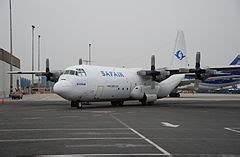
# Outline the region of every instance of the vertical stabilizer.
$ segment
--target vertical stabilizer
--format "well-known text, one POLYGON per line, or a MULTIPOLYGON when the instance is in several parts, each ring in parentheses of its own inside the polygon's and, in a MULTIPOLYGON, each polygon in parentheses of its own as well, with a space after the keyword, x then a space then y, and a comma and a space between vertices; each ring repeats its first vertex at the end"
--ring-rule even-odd
POLYGON ((186 47, 185 39, 184 34, 182 30, 179 30, 177 33, 177 39, 176 37, 175 47, 173 52, 172 61, 170 67, 173 68, 186 68, 188 67, 188 63, 186 47))
POLYGON ((240 65, 240 55, 239 55, 229 64, 232 65, 240 65))

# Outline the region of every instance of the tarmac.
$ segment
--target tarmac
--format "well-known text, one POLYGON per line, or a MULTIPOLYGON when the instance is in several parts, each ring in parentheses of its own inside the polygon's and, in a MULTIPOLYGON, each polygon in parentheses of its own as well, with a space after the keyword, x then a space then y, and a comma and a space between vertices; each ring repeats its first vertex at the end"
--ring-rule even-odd
POLYGON ((126 102, 122 107, 114 107, 108 102, 91 103, 91 105, 85 105, 82 110, 70 107, 70 103, 54 94, 37 94, 33 95, 27 95, 21 100, 15 100, 5 99, 3 104, 0 104, 0 157, 13 156, 49 156, 47 157, 65 156, 159 156, 240 156, 240 95, 206 94, 183 94, 181 98, 166 98, 158 100, 154 105, 142 105, 136 101, 132 101, 126 102))

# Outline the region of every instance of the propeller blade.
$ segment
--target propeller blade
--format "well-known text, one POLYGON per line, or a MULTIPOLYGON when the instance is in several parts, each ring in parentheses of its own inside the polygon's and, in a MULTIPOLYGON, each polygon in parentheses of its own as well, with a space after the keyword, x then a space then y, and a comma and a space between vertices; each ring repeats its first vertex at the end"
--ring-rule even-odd
POLYGON ((151 70, 154 71, 155 71, 155 55, 152 55, 151 58, 151 70))
POLYGON ((200 68, 200 61, 201 57, 200 52, 197 52, 196 55, 196 63, 195 68, 198 69, 200 68))
POLYGON ((79 65, 82 65, 83 61, 81 57, 79 60, 79 65))
POLYGON ((49 59, 47 57, 46 62, 46 73, 48 73, 50 71, 49 66, 49 59))

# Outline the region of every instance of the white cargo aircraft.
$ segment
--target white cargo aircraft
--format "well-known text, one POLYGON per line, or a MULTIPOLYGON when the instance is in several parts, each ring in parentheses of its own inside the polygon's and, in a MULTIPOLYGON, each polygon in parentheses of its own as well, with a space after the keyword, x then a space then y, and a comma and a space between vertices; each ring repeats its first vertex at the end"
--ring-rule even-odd
POLYGON ((152 103, 160 98, 167 97, 178 85, 184 78, 186 74, 170 74, 170 71, 163 68, 161 69, 155 70, 155 57, 154 54, 151 58, 151 70, 147 70, 136 68, 123 68, 109 67, 90 65, 78 65, 72 66, 64 70, 64 72, 58 71, 49 71, 49 61, 47 58, 46 65, 46 71, 13 71, 8 73, 15 74, 35 74, 38 76, 46 76, 48 81, 56 82, 53 88, 54 92, 65 99, 71 101, 71 107, 75 107, 80 108, 84 102, 111 101, 112 105, 122 105, 124 101, 131 100, 139 100, 143 104, 152 103))
POLYGON ((111 101, 112 105, 122 105, 124 101, 129 100, 139 100, 144 104, 148 103, 152 103, 158 99, 168 96, 171 91, 176 88, 179 83, 184 79, 185 75, 183 74, 175 74, 159 82, 155 82, 158 74, 159 76, 161 72, 155 70, 154 60, 154 56, 152 56, 152 63, 151 70, 145 70, 134 68, 120 68, 108 67, 89 65, 78 65, 67 68, 56 83, 53 88, 55 93, 56 93, 65 99, 71 101, 71 106, 74 107, 74 106, 79 107, 79 102, 107 101, 111 101))

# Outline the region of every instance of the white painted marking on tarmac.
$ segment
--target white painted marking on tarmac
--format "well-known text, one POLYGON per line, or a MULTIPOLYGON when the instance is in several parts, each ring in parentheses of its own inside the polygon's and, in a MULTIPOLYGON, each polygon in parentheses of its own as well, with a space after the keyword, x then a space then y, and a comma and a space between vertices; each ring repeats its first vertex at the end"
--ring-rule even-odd
POLYGON ((240 133, 240 131, 233 129, 225 127, 224 129, 238 133, 240 133))
POLYGON ((91 131, 95 130, 93 131, 104 130, 130 130, 127 128, 87 128, 89 129, 83 128, 85 129, 81 128, 52 128, 46 129, 48 128, 44 129, 31 128, 28 128, 24 129, 1 129, 0 132, 13 132, 28 131, 80 131, 78 130, 84 131, 88 131, 93 130, 91 131))
POLYGON ((134 154, 73 154, 57 155, 38 155, 35 157, 77 157, 92 156, 167 156, 164 154, 159 154, 155 153, 157 154, 151 153, 146 153, 140 154, 136 153, 134 154))
POLYGON ((77 144, 79 145, 66 145, 64 146, 68 148, 72 148, 87 147, 112 147, 125 148, 129 148, 133 147, 131 148, 138 147, 152 147, 151 145, 147 145, 133 144, 111 144, 105 145, 99 144, 87 145, 83 145, 79 144, 81 145, 77 144))
POLYGON ((57 118, 76 118, 81 116, 60 116, 57 118))
POLYGON ((81 112, 92 113, 97 113, 102 114, 100 113, 104 114, 111 113, 115 111, 83 111, 81 112))
POLYGON ((97 114, 92 116, 96 117, 100 117, 104 115, 101 114, 97 114))
POLYGON ((76 135, 129 135, 134 133, 130 132, 128 133, 126 132, 119 132, 115 133, 117 132, 111 133, 107 133, 93 132, 81 132, 79 133, 71 133, 69 134, 76 135))
POLYGON ((44 112, 53 111, 57 111, 57 109, 39 109, 41 110, 36 110, 34 111, 44 112))
POLYGON ((171 154, 162 148, 152 141, 141 134, 132 128, 127 125, 127 124, 123 122, 119 119, 111 114, 110 116, 114 119, 116 120, 123 125, 132 131, 146 141, 156 148, 160 151, 163 152, 164 155, 171 155, 171 154))
POLYGON ((43 138, 39 139, 41 138, 31 139, 10 139, 0 140, 0 143, 9 142, 30 142, 45 141, 66 141, 70 140, 68 141, 73 140, 141 140, 141 138, 125 137, 120 138, 118 137, 111 137, 107 138, 43 138))
POLYGON ((179 127, 181 125, 176 125, 166 122, 161 122, 163 126, 177 128, 175 127, 179 127))
POLYGON ((32 120, 45 119, 42 117, 26 117, 21 119, 25 120, 32 120))

